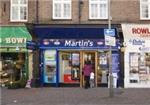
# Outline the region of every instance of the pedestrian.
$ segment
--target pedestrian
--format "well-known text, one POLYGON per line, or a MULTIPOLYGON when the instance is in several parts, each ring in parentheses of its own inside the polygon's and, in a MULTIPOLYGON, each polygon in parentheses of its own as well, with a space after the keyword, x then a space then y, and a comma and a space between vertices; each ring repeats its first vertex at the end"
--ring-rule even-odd
POLYGON ((93 88, 95 84, 94 81, 94 73, 93 70, 90 74, 90 87, 93 88))
POLYGON ((83 72, 85 83, 84 88, 85 86, 85 90, 86 89, 90 87, 90 82, 89 84, 90 78, 90 74, 92 70, 92 68, 91 61, 86 61, 84 67, 83 68, 83 72))

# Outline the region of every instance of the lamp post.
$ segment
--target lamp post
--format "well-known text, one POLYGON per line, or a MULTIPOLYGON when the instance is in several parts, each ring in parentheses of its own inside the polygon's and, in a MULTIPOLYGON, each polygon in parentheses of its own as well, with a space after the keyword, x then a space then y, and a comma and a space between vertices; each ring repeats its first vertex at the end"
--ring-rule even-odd
MULTIPOLYGON (((113 86, 113 81, 112 68, 112 58, 111 45, 109 47, 109 96, 111 99, 114 95, 113 86)), ((111 11, 110 6, 111 0, 108 0, 108 28, 110 31, 111 27, 111 19, 112 19, 111 15, 111 11)))

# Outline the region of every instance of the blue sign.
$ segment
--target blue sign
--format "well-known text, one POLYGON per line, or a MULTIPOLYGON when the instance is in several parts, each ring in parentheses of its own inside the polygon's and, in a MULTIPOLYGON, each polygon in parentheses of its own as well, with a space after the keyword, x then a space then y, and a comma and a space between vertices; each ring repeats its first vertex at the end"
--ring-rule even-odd
MULTIPOLYGON (((88 48, 93 48, 91 49, 96 48, 100 48, 107 49, 108 47, 109 46, 105 46, 105 43, 103 39, 45 39, 41 41, 40 44, 40 48, 43 48, 41 47, 46 48, 68 48, 66 49, 75 48, 81 49, 88 48)), ((117 46, 111 47, 113 48, 117 48, 118 44, 117 46)))
POLYGON ((26 44, 26 48, 32 50, 36 50, 38 47, 37 43, 33 41, 27 41, 26 44))
POLYGON ((112 72, 115 73, 119 72, 120 68, 119 70, 119 54, 117 53, 113 53, 112 56, 112 72))
POLYGON ((115 29, 104 29, 104 35, 109 36, 115 36, 115 29))

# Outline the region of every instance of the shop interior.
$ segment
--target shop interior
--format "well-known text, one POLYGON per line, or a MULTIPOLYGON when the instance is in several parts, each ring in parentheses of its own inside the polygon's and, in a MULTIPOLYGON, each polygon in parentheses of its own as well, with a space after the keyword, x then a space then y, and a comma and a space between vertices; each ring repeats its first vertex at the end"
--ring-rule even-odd
POLYGON ((7 83, 11 83, 17 81, 18 81, 22 78, 23 74, 24 72, 25 74, 25 53, 14 53, 10 52, 12 53, 1 53, 0 62, 0 84, 5 86, 7 83))

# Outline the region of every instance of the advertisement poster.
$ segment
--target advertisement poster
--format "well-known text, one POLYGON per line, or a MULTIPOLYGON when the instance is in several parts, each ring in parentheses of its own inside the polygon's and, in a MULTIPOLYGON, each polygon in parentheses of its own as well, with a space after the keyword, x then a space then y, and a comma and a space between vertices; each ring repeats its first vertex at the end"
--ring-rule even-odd
POLYGON ((119 72, 119 54, 112 54, 112 72, 115 73, 119 72))
POLYGON ((44 82, 47 83, 56 83, 56 58, 55 60, 56 56, 56 51, 54 50, 49 50, 45 51, 45 55, 44 59, 45 57, 44 62, 44 82))
POLYGON ((104 69, 107 68, 108 64, 107 54, 105 53, 100 53, 99 58, 99 63, 100 67, 104 69))
POLYGON ((130 66, 136 67, 140 64, 138 64, 139 54, 137 53, 130 53, 130 66))
POLYGON ((47 61, 54 60, 55 62, 56 55, 56 51, 54 50, 46 50, 45 53, 45 61, 47 61))
POLYGON ((75 66, 79 66, 80 61, 80 57, 78 53, 73 53, 72 56, 72 65, 75 66))

